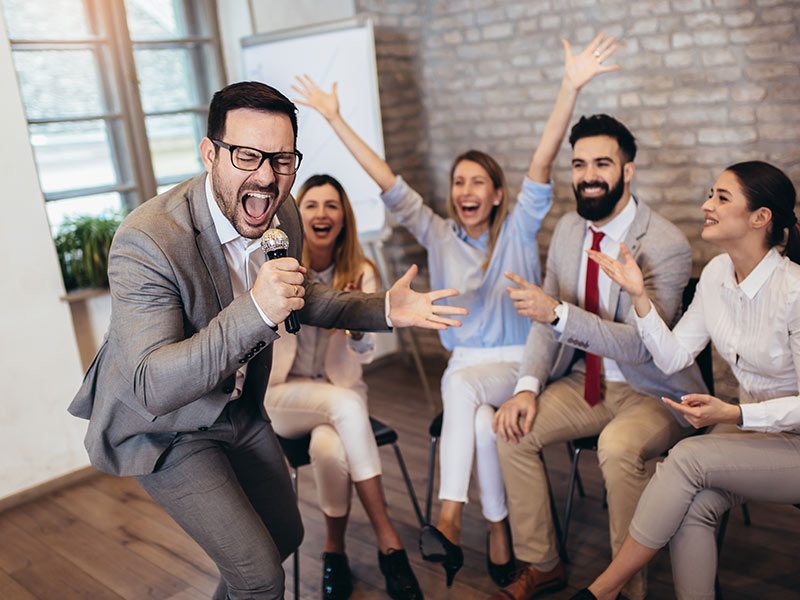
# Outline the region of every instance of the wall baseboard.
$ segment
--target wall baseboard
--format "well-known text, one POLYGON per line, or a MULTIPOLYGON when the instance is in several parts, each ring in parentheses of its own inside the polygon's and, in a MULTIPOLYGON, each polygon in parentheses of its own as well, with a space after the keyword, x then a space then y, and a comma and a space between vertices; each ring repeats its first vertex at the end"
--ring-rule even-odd
POLYGON ((87 466, 62 476, 47 481, 4 498, 0 498, 0 513, 20 505, 37 499, 53 492, 70 486, 100 474, 94 467, 87 466))

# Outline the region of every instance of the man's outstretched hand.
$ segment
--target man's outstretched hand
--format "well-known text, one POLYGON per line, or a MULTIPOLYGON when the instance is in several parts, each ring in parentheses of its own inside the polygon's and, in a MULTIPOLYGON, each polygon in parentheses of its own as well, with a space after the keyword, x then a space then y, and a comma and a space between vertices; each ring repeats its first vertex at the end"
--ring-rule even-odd
POLYGON ((462 322, 444 315, 465 315, 469 313, 465 308, 433 304, 439 300, 458 295, 458 291, 454 289, 436 290, 425 293, 419 293, 412 290, 410 285, 419 270, 416 265, 412 265, 404 275, 394 283, 388 292, 390 308, 389 318, 394 327, 418 327, 430 329, 443 330, 449 327, 460 327, 462 322))

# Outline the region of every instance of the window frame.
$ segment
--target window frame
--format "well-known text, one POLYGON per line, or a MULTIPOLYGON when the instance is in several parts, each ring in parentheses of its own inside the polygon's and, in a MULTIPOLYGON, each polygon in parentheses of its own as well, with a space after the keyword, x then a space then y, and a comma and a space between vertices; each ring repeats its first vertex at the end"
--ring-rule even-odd
POLYGON ((188 173, 157 179, 146 128, 146 117, 179 114, 192 114, 201 139, 204 133, 210 97, 226 80, 216 0, 178 0, 187 34, 174 37, 133 40, 127 22, 125 0, 82 0, 91 30, 98 33, 85 38, 64 40, 37 38, 21 39, 8 36, 12 53, 41 50, 87 49, 92 52, 98 72, 99 93, 107 110, 101 113, 66 117, 26 118, 30 139, 32 126, 59 123, 103 121, 106 127, 110 157, 117 180, 111 184, 58 191, 42 192, 44 203, 105 193, 120 193, 124 210, 129 211, 158 193, 158 187, 177 183, 185 179, 188 173), (134 52, 139 49, 179 48, 189 50, 191 67, 190 79, 197 103, 191 106, 162 111, 144 112, 134 52))

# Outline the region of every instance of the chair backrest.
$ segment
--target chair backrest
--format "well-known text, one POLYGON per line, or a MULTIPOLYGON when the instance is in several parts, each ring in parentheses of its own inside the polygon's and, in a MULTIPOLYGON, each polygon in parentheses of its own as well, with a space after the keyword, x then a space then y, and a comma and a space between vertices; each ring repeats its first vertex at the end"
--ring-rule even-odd
MULTIPOLYGON (((700 370, 701 374, 710 394, 714 395, 714 381, 711 346, 710 341, 703 350, 698 355, 695 360, 700 370)), ((684 289, 682 299, 682 307, 684 313, 687 310, 693 299, 698 281, 698 278, 692 276, 684 289)))

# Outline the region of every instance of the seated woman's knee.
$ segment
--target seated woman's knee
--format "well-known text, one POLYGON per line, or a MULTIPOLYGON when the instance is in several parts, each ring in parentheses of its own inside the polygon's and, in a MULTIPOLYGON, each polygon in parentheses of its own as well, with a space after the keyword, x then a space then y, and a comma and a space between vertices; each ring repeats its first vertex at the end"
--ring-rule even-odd
POLYGON ((340 388, 337 392, 336 396, 330 407, 330 417, 332 421, 337 422, 352 419, 368 420, 369 416, 365 402, 358 393, 350 389, 344 388, 340 388))
POLYGON ((347 459, 342 441, 336 430, 332 426, 323 424, 314 428, 311 433, 311 438, 309 446, 309 453, 312 464, 320 466, 324 468, 339 468, 343 465, 347 466, 347 459))
POLYGON ((479 407, 475 415, 475 426, 476 444, 481 445, 488 445, 495 446, 496 435, 492 427, 495 410, 491 405, 485 404, 479 407))
POLYGON ((480 403, 478 391, 473 378, 474 376, 469 369, 463 368, 449 373, 445 379, 442 391, 444 408, 454 405, 480 403))

